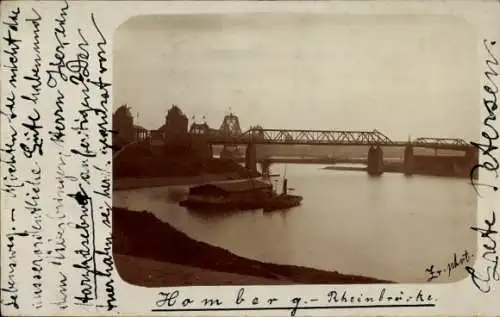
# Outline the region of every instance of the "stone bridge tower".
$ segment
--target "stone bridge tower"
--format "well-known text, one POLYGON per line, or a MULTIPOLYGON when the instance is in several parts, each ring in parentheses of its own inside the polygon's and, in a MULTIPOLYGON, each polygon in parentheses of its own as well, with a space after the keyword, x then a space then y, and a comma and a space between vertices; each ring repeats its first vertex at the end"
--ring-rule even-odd
MULTIPOLYGON (((219 130, 220 134, 226 136, 236 136, 242 133, 238 117, 231 112, 225 116, 219 130)), ((226 158, 230 158, 241 155, 237 146, 229 146, 225 145, 221 153, 221 157, 226 158)))
POLYGON ((241 130, 239 120, 237 116, 232 113, 229 113, 229 114, 225 116, 219 130, 224 135, 229 135, 233 136, 241 134, 241 130))

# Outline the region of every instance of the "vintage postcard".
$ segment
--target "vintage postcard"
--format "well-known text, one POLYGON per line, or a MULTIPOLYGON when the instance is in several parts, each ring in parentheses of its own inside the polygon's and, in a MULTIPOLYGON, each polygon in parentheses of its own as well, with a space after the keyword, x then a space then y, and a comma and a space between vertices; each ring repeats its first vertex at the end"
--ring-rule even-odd
POLYGON ((499 221, 499 127, 497 114, 500 79, 500 2, 494 1, 327 1, 323 2, 233 1, 6 1, 1 3, 1 132, 0 136, 1 206, 1 316, 55 316, 120 315, 169 316, 494 316, 500 314, 499 221))

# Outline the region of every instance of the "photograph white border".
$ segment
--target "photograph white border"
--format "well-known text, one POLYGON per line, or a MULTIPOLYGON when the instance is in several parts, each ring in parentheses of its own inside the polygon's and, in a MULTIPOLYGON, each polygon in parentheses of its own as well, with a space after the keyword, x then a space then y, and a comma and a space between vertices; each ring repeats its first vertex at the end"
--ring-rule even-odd
MULTIPOLYGON (((245 302, 236 305, 235 300, 241 286, 144 288, 123 282, 115 270, 112 275, 116 308, 106 311, 107 296, 104 290, 100 301, 95 303, 104 307, 77 305, 72 298, 80 292, 79 287, 70 281, 80 278, 81 272, 71 265, 81 260, 71 249, 80 243, 79 233, 72 233, 67 228, 66 235, 67 257, 62 265, 67 273, 68 306, 64 308, 56 304, 59 277, 56 270, 48 264, 42 279, 43 298, 40 302, 34 298, 31 267, 33 243, 17 236, 17 264, 16 269, 18 310, 8 304, 12 292, 2 291, 2 315, 120 315, 231 316, 237 314, 264 316, 274 315, 361 316, 383 315, 388 316, 439 316, 498 315, 500 311, 500 284, 491 277, 491 292, 483 293, 476 288, 470 278, 455 283, 433 284, 341 285, 245 286, 245 302), (331 291, 378 298, 382 289, 394 296, 423 293, 424 297, 433 296, 423 307, 352 307, 359 304, 327 303, 327 294, 331 291), (223 304, 210 310, 201 302, 205 298, 219 298, 223 304), (176 303, 170 307, 161 292, 171 294, 179 291, 176 303), (182 301, 190 297, 194 302, 184 307, 182 301), (267 298, 279 298, 273 305, 267 303, 267 298), (251 305, 253 297, 260 297, 259 304, 251 305), (294 298, 300 298, 299 304, 294 298)), ((472 26, 477 35, 478 69, 478 87, 481 91, 481 98, 491 98, 482 86, 491 85, 484 73, 488 71, 486 60, 491 60, 482 40, 500 41, 500 3, 496 1, 382 1, 274 2, 234 1, 213 2, 109 1, 70 1, 66 20, 67 42, 78 41, 78 29, 95 33, 91 45, 100 41, 92 25, 91 13, 106 39, 107 72, 102 76, 104 81, 112 83, 112 58, 114 33, 117 28, 131 18, 140 15, 211 13, 290 12, 330 14, 391 15, 451 15, 463 18, 472 26)), ((34 7, 44 19, 40 22, 41 54, 44 63, 52 58, 56 44, 53 29, 64 2, 44 1, 2 1, 2 21, 9 21, 8 13, 18 7, 27 15, 34 7)), ((1 195, 2 288, 6 288, 10 268, 8 244, 12 232, 9 210, 13 208, 23 208, 22 198, 13 198, 3 191, 1 195)), ((56 192, 55 182, 57 171, 54 165, 54 155, 61 150, 47 140, 46 153, 38 162, 45 175, 41 187, 43 195, 40 201, 43 210, 54 209, 55 203, 51 196, 56 192)), ((483 187, 478 204, 478 226, 482 226, 490 219, 499 201, 498 193, 483 187)), ((64 103, 68 110, 67 123, 77 117, 77 106, 81 101, 81 92, 75 87, 65 86, 67 91, 64 103)), ((2 66, 1 96, 1 109, 5 113, 9 88, 10 70, 2 66)), ((22 45, 19 55, 20 72, 28 72, 33 62, 33 51, 22 45)), ((40 113, 53 113, 55 91, 41 93, 40 113)), ((34 159, 23 159, 19 151, 18 179, 29 179, 34 159)), ((496 186, 500 183, 495 173, 481 168, 479 183, 496 186)), ((10 129, 6 116, 1 117, 1 140, 2 148, 9 141, 10 129)), ((112 231, 103 225, 95 225, 96 239, 103 244, 112 231)), ((476 106, 481 109, 480 118, 472 118, 488 133, 493 134, 483 126, 483 121, 490 114, 479 99, 476 106)), ((82 168, 77 161, 68 157, 67 175, 79 175, 82 168)), ((76 205, 66 204, 68 221, 77 223, 76 205)), ((18 36, 29 44, 32 34, 28 27, 18 29, 18 36)), ((487 272, 488 261, 479 258, 474 265, 476 272, 487 272)), ((42 235, 58 229, 57 225, 46 218, 42 235)), ((79 136, 69 130, 65 143, 79 144, 79 136)), ((109 151, 106 155, 96 156, 94 164, 103 164, 112 157, 109 151)), ((478 232, 478 256, 485 251, 484 241, 478 232)), ((29 215, 20 215, 16 221, 22 225, 32 221, 29 215)), ((110 130, 113 100, 111 87, 108 103, 110 130)), ((67 48, 67 56, 75 56, 78 48, 72 43, 67 48)), ((52 124, 53 117, 42 115, 41 126, 52 124)), ((500 43, 492 47, 492 54, 500 59, 500 43)), ((99 131, 93 131, 88 135, 95 143, 99 142, 99 131)), ((95 72, 99 66, 97 54, 89 67, 95 72)), ((482 154, 479 159, 481 165, 492 157, 482 154)), ((2 65, 8 64, 8 56, 3 52, 1 56, 2 65)), ((1 164, 2 175, 8 172, 8 164, 1 164)), ((19 106, 17 110, 20 119, 25 110, 19 106)), ((11 120, 14 126, 20 128, 21 121, 11 120)), ((500 85, 500 77, 492 77, 496 85, 500 85)), ((7 27, 3 24, 1 33, 5 36, 7 27)), ((91 98, 98 103, 97 91, 91 98)), ((484 138, 467 141, 486 142, 484 138)), ((489 63, 498 72, 500 66, 489 63)), ((491 156, 496 157, 498 151, 490 151, 491 156)), ((25 16, 18 22, 26 25, 25 16)), ((498 222, 493 229, 500 232, 498 222)), ((498 131, 500 125, 492 121, 498 131)), ((98 186, 99 180, 94 180, 94 186, 98 186)), ((496 233, 496 244, 500 242, 496 233)), ((7 183, 2 181, 2 189, 7 183)))

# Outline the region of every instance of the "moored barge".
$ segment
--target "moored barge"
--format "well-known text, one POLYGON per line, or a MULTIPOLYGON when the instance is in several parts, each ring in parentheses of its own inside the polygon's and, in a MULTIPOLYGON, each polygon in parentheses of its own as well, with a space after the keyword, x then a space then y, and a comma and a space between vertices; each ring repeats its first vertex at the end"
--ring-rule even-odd
MULTIPOLYGON (((245 210, 253 210, 262 209, 265 211, 270 211, 291 208, 300 205, 303 197, 294 195, 287 195, 286 190, 281 194, 277 194, 273 189, 272 184, 254 179, 243 180, 213 183, 196 186, 190 188, 188 197, 178 204, 192 210, 220 211, 245 210)), ((286 186, 286 179, 284 183, 284 189, 286 186)))

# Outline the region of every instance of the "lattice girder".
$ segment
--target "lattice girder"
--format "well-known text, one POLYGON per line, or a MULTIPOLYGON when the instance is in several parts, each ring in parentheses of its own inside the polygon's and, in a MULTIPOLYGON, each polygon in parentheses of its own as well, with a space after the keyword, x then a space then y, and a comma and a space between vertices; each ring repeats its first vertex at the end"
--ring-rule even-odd
POLYGON ((392 144, 391 140, 381 133, 377 131, 339 131, 317 130, 294 130, 272 129, 250 129, 241 135, 241 139, 251 140, 258 137, 261 142, 263 140, 269 143, 276 143, 313 144, 354 144, 367 145, 392 144))
POLYGON ((467 146, 468 144, 465 140, 456 138, 444 138, 424 137, 420 137, 411 142, 414 144, 429 144, 444 145, 463 146, 467 146))

